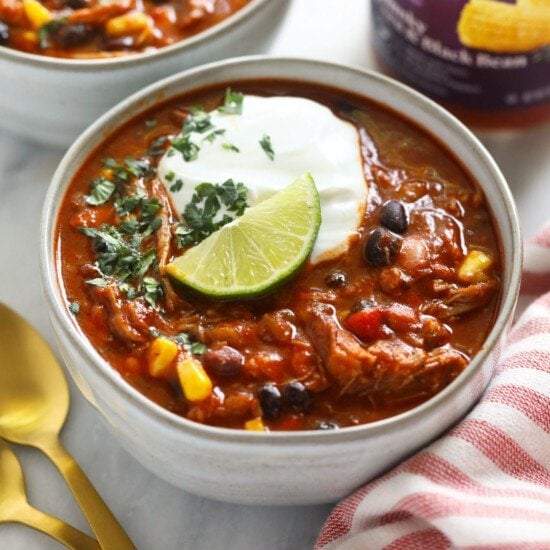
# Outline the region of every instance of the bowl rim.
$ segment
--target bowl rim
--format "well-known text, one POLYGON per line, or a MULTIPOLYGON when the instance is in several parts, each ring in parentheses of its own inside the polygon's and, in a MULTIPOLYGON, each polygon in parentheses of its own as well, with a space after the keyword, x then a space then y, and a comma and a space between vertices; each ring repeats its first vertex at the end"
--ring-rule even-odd
MULTIPOLYGON (((523 248, 518 213, 509 186, 495 161, 477 137, 461 122, 441 106, 417 91, 391 78, 374 71, 352 65, 335 63, 320 59, 282 56, 252 55, 210 63, 186 70, 148 85, 111 108, 82 133, 65 154, 53 176, 45 198, 40 227, 40 272, 43 292, 49 309, 49 315, 55 330, 59 329, 79 351, 90 367, 117 393, 138 412, 167 427, 206 439, 239 443, 257 444, 300 445, 306 443, 338 443, 357 440, 402 428, 436 410, 441 404, 455 394, 475 376, 505 331, 512 317, 519 293, 523 248), (504 206, 508 224, 511 229, 510 284, 502 293, 495 321, 481 348, 465 369, 444 389, 423 403, 400 414, 370 423, 330 430, 312 430, 259 432, 205 425, 179 416, 156 404, 129 384, 100 355, 72 319, 62 300, 62 283, 55 258, 53 234, 57 217, 56 199, 62 199, 71 180, 63 176, 65 171, 97 131, 102 131, 103 139, 128 120, 127 113, 132 107, 141 105, 150 95, 182 80, 186 83, 183 87, 189 90, 188 82, 197 74, 222 68, 253 63, 286 63, 300 67, 311 64, 328 71, 341 70, 359 77, 373 79, 381 85, 395 88, 423 109, 427 109, 449 127, 477 156, 496 185, 504 206), (103 128, 111 119, 125 115, 106 135, 103 128)), ((395 111, 432 135, 428 128, 401 111, 395 111)), ((162 102, 185 92, 181 90, 173 95, 164 95, 162 102)), ((315 78, 304 77, 302 81, 315 83, 315 78)), ((350 88, 343 84, 334 87, 345 90, 350 88)))
MULTIPOLYGON (((4 60, 33 66, 49 70, 72 70, 85 71, 112 70, 116 68, 124 68, 151 62, 155 60, 173 57, 200 47, 206 42, 210 41, 214 38, 219 38, 229 33, 235 28, 251 19, 259 11, 266 8, 269 4, 269 0, 252 0, 239 10, 220 22, 196 34, 167 46, 142 52, 131 53, 127 55, 107 58, 74 59, 48 56, 25 52, 0 45, 0 61, 4 60)), ((281 2, 281 10, 285 7, 281 2)))

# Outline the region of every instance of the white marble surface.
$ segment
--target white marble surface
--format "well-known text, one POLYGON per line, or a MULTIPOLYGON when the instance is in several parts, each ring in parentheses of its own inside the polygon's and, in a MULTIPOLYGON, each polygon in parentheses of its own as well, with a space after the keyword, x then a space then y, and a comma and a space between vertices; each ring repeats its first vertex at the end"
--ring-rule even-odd
MULTIPOLYGON (((140 549, 251 549, 258 550, 311 548, 331 506, 287 507, 249 507, 220 503, 196 497, 174 488, 153 476, 124 451, 104 425, 99 415, 73 388, 71 412, 62 436, 64 443, 77 459, 140 549)), ((0 130, 0 299, 30 320, 53 345, 53 337, 48 323, 38 277, 38 231, 41 208, 48 183, 64 152, 23 141, 0 130)), ((314 57, 366 67, 372 66, 368 45, 368 16, 366 0, 292 0, 291 9, 270 52, 274 54, 314 57)), ((483 138, 507 177, 517 202, 525 235, 529 236, 549 216, 550 196, 550 127, 547 125, 521 134, 483 138)), ((90 532, 72 497, 52 465, 35 450, 17 447, 16 451, 25 470, 29 500, 35 506, 67 521, 85 531, 90 532)), ((0 524, 0 549, 60 549, 56 542, 28 528, 14 524, 0 524)))

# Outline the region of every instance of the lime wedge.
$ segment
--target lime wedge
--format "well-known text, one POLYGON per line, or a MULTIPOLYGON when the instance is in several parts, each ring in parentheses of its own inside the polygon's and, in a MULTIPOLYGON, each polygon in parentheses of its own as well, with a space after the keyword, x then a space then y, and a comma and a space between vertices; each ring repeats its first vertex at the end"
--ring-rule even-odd
POLYGON ((313 247, 321 221, 321 214, 319 196, 314 182, 310 174, 306 174, 288 186, 257 205, 247 209, 242 216, 224 226, 165 267, 171 277, 194 290, 213 298, 230 299, 252 297, 265 293, 279 285, 295 274, 307 259, 313 247))

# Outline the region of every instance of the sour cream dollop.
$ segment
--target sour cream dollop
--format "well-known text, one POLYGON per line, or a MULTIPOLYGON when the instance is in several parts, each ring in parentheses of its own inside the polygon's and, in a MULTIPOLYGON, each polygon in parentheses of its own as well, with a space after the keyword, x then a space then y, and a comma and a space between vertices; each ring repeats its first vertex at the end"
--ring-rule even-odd
POLYGON ((241 114, 224 114, 217 110, 210 112, 210 120, 215 130, 224 130, 211 142, 204 140, 205 134, 191 133, 190 138, 200 149, 195 160, 186 161, 180 152, 170 148, 159 163, 158 173, 179 212, 190 202, 196 186, 203 182, 221 183, 231 178, 235 183, 242 182, 248 189, 248 204, 252 206, 267 198, 308 171, 312 174, 320 196, 322 222, 311 257, 313 263, 336 257, 347 251, 350 237, 356 232, 363 214, 368 192, 362 166, 359 134, 352 124, 335 116, 330 109, 312 100, 296 97, 261 97, 246 94, 243 99, 241 114), (275 156, 272 161, 260 143, 266 135, 269 139, 275 156), (180 191, 169 191, 177 179, 183 182, 180 191))

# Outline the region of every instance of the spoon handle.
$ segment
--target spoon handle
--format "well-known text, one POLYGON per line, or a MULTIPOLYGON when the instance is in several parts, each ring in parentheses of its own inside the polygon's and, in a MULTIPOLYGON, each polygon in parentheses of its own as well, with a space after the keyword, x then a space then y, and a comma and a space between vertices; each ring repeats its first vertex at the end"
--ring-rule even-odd
POLYGON ((36 509, 29 505, 19 507, 17 515, 13 520, 27 525, 46 534, 62 543, 69 548, 75 550, 100 550, 100 547, 96 540, 68 524, 55 517, 51 516, 36 509))
POLYGON ((54 463, 64 478, 88 521, 100 545, 103 550, 136 550, 134 545, 115 517, 78 464, 63 446, 56 436, 43 441, 40 448, 54 463))

